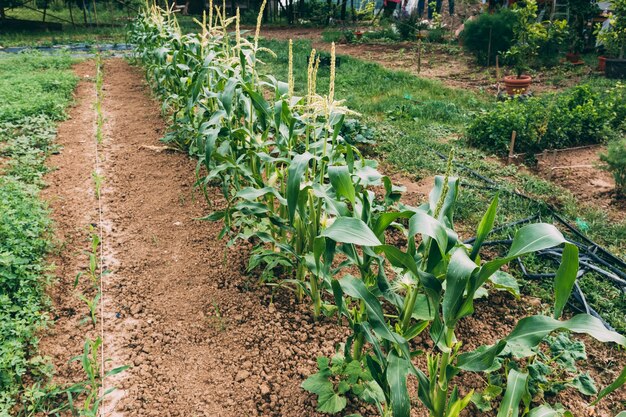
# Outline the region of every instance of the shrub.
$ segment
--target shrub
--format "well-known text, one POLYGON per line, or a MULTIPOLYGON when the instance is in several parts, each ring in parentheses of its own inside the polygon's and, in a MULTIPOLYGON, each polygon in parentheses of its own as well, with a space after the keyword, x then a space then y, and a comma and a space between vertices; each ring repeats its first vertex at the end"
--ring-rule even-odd
POLYGON ((515 151, 533 154, 548 149, 556 149, 589 144, 601 143, 610 132, 615 123, 616 112, 611 109, 624 98, 611 100, 618 93, 616 89, 603 93, 594 92, 588 85, 574 87, 564 94, 543 96, 522 101, 515 99, 500 103, 493 109, 475 119, 469 127, 466 135, 470 144, 500 155, 507 155, 510 139, 513 131, 517 132, 515 151))
POLYGON ((626 137, 621 138, 610 142, 608 146, 607 153, 600 155, 600 159, 604 162, 603 169, 607 170, 613 175, 616 185, 616 191, 622 195, 626 195, 626 137))
POLYGON ((495 56, 506 51, 511 47, 514 37, 513 32, 513 27, 517 19, 515 14, 510 9, 502 9, 493 14, 485 13, 474 20, 466 22, 462 35, 463 44, 466 50, 475 56, 479 64, 484 65, 495 64, 495 56), (491 47, 489 47, 489 40, 491 37, 491 47))

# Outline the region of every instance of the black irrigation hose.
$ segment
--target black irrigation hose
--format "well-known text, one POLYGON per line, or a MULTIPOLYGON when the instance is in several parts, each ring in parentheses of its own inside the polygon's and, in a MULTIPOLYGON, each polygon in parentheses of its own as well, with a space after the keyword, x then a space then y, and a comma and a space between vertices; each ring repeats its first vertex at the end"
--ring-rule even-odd
MULTIPOLYGON (((530 222, 538 218, 538 215, 534 215, 529 217, 506 224, 493 229, 492 229, 491 233, 493 233, 521 224, 530 222)), ((470 244, 475 241, 476 237, 473 237, 462 242, 466 244, 470 244)), ((505 240, 509 243, 512 243, 512 239, 505 240)), ((498 241, 491 241, 494 242, 500 242, 498 241)), ((503 244, 506 241, 502 241, 503 244)), ((487 242, 483 243, 486 244, 487 242)))
MULTIPOLYGON (((479 185, 462 182, 461 185, 469 187, 501 192, 516 196, 547 208, 553 220, 559 223, 584 242, 570 241, 579 248, 581 255, 579 259, 580 270, 577 275, 572 298, 583 307, 581 308, 570 300, 568 304, 575 310, 587 313, 601 320, 605 327, 610 330, 615 329, 603 319, 598 312, 589 305, 577 280, 582 277, 588 272, 592 271, 606 278, 626 293, 626 262, 592 240, 577 228, 560 215, 554 206, 544 201, 535 199, 516 190, 511 190, 501 187, 494 181, 484 176, 472 169, 457 162, 453 162, 456 167, 483 181, 487 185, 479 185), (597 263, 606 269, 599 267, 597 263)), ((524 276, 529 279, 541 279, 554 278, 557 274, 551 273, 530 273, 521 260, 517 258, 518 264, 524 276)), ((489 234, 542 218, 539 213, 532 216, 503 225, 493 229, 489 234)), ((554 248, 553 249, 539 252, 537 256, 548 257, 558 261, 562 258, 562 249, 554 248)), ((509 235, 509 239, 493 240, 482 243, 487 246, 510 245, 512 241, 509 235)), ((437 151, 433 151, 441 158, 446 160, 447 156, 437 151)), ((467 244, 473 243, 476 239, 475 237, 463 241, 467 244)))

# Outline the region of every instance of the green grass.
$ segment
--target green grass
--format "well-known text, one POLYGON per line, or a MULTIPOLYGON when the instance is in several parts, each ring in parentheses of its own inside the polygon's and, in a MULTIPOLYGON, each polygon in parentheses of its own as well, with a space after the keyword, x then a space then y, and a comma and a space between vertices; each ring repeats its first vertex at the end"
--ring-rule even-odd
MULTIPOLYGON (((540 213, 546 221, 550 221, 549 212, 543 200, 557 207, 561 213, 573 223, 578 220, 589 225, 587 235, 623 258, 626 253, 626 222, 616 222, 609 219, 606 213, 590 204, 580 204, 570 192, 550 182, 525 172, 515 166, 504 166, 481 151, 468 147, 463 138, 465 128, 474 115, 483 109, 488 109, 495 103, 493 97, 465 90, 449 88, 437 81, 419 78, 407 73, 387 70, 379 65, 343 56, 336 78, 336 98, 345 99, 348 107, 360 113, 363 121, 377 131, 377 145, 368 151, 376 154, 393 169, 407 174, 416 180, 445 172, 445 161, 434 152, 446 155, 454 148, 456 161, 496 181, 500 187, 510 190, 517 190, 536 199, 531 201, 507 194, 501 194, 497 223, 502 224, 540 213)), ((589 295, 589 303, 599 310, 607 320, 621 332, 626 332, 626 296, 614 287, 606 284, 589 274, 581 283, 589 295)), ((469 185, 463 187, 456 216, 459 230, 469 238, 475 231, 464 226, 479 224, 483 209, 495 195, 495 191, 483 189, 484 183, 458 169, 456 173, 469 185)), ((287 43, 278 41, 266 41, 262 44, 277 52, 278 58, 265 57, 265 72, 281 80, 287 80, 287 43)), ((294 44, 294 61, 295 91, 302 94, 306 87, 307 61, 310 51, 310 42, 297 40, 294 44)), ((527 292, 549 301, 549 292, 540 289, 552 283, 523 282, 527 292)), ((322 93, 327 91, 329 79, 329 68, 321 68, 317 84, 322 93)), ((609 86, 605 79, 593 78, 587 81, 598 87, 609 86)))
POLYGON ((37 354, 38 332, 48 324, 48 300, 45 293, 50 271, 44 260, 50 244, 50 217, 46 206, 38 197, 39 189, 44 185, 42 178, 47 169, 44 163, 47 156, 53 152, 56 122, 65 116, 64 110, 69 102, 77 80, 70 70, 71 58, 64 56, 52 57, 26 54, 0 60, 0 96, 10 98, 0 103, 0 340, 0 415, 24 415, 29 407, 55 390, 45 385, 51 374, 51 366, 37 354))

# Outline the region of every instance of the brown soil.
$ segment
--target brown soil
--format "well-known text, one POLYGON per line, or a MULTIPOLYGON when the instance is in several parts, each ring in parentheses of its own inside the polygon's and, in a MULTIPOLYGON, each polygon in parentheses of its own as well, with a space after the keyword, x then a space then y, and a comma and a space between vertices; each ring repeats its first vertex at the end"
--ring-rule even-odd
MULTIPOLYGON (((142 77, 142 71, 117 58, 105 63, 105 95, 106 139, 102 147, 104 184, 103 189, 104 249, 107 269, 112 270, 104 279, 104 324, 106 369, 128 363, 132 368, 106 382, 107 387, 115 385, 120 389, 106 399, 106 416, 224 416, 316 416, 314 397, 298 388, 302 381, 315 370, 315 356, 333 354, 336 344, 345 340, 348 331, 333 320, 314 323, 306 305, 295 305, 288 291, 277 291, 272 301, 270 288, 258 284, 245 270, 249 247, 241 246, 229 248, 217 237, 222 225, 196 220, 210 210, 194 189, 195 162, 183 154, 157 149, 166 127, 142 77)), ((94 84, 83 78, 76 91, 77 105, 70 111, 71 118, 60 126, 58 141, 64 149, 49 162, 60 168, 48 176, 49 187, 44 194, 53 209, 60 244, 59 255, 54 257, 60 282, 52 290, 56 320, 54 330, 42 338, 42 353, 52 357, 63 381, 81 379, 78 363, 67 367, 67 359, 79 354, 86 331, 93 337, 98 333, 78 324, 86 309, 73 295, 72 283, 77 272, 86 268, 86 257, 79 254, 88 248, 88 224, 97 222, 97 210, 90 183, 94 162, 94 84)), ((459 339, 466 341, 464 349, 495 341, 511 330, 516 318, 538 308, 533 300, 516 301, 497 293, 488 300, 478 301, 476 315, 460 324, 459 339)), ((625 352, 591 343, 589 367, 602 386, 626 363, 625 352)), ((558 399, 581 415, 592 415, 585 398, 570 391, 558 399)), ((626 397, 626 392, 620 392, 598 407, 595 415, 610 416, 626 397)), ((480 378, 468 374, 457 378, 463 392, 483 384, 480 378)), ((77 74, 93 76, 93 62, 84 62, 76 67, 77 74)), ((423 199, 425 187, 411 185, 412 199, 423 199)), ((360 412, 365 416, 375 416, 372 410, 350 406, 350 412, 360 412)), ((223 204, 216 189, 211 191, 215 206, 223 204)), ((413 416, 426 416, 422 407, 416 406, 413 416)), ((426 337, 420 345, 426 348, 432 344, 426 337)), ((466 415, 479 415, 471 406, 466 415)))
POLYGON ((594 206, 603 210, 616 220, 622 220, 626 218, 626 200, 615 195, 615 181, 610 173, 599 168, 600 162, 599 153, 607 152, 604 145, 584 148, 560 151, 555 154, 549 153, 539 159, 538 170, 540 174, 572 192, 582 202, 593 202, 594 206))

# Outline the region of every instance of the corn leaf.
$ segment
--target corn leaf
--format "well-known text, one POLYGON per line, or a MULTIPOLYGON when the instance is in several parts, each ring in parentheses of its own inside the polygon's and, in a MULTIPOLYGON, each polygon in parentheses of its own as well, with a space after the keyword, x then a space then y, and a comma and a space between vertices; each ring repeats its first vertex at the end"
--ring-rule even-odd
POLYGON ((507 387, 501 403, 497 417, 519 417, 519 404, 527 390, 528 373, 519 372, 512 368, 509 372, 507 379, 507 387))
POLYGON ((578 252, 578 247, 572 244, 566 243, 563 251, 561 263, 555 277, 554 284, 555 299, 554 316, 555 319, 559 319, 568 300, 577 277, 579 264, 578 252))
POLYGON ((312 154, 307 152, 294 156, 294 157, 288 170, 287 191, 287 202, 290 222, 293 223, 298 202, 300 190, 301 181, 305 171, 308 166, 309 161, 313 158, 312 154))
POLYGON ((340 217, 335 220, 334 223, 322 232, 321 236, 327 237, 334 240, 339 243, 347 243, 362 246, 380 246, 381 243, 377 237, 369 227, 362 220, 349 217, 340 217))
POLYGON ((495 219, 498 203, 498 195, 497 193, 490 205, 488 209, 485 213, 477 229, 476 236, 472 249, 470 256, 471 260, 476 260, 478 254, 483 242, 490 233, 494 225, 495 219))
MULTIPOLYGON (((596 399, 592 403, 592 405, 596 405, 601 399, 610 394, 616 390, 622 387, 626 382, 626 368, 625 366, 621 373, 615 381, 603 389, 601 391, 596 399)), ((623 411, 620 415, 624 413, 623 411)))
POLYGON ((332 186, 337 194, 344 197, 354 205, 355 201, 355 190, 351 176, 347 166, 328 166, 328 175, 332 186))
POLYGON ((410 398, 407 387, 407 377, 410 367, 407 359, 401 358, 392 350, 387 357, 387 370, 386 374, 390 392, 390 405, 394 417, 410 417, 410 398))

